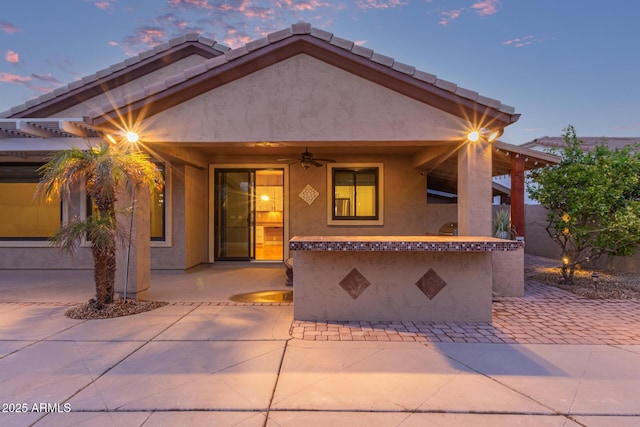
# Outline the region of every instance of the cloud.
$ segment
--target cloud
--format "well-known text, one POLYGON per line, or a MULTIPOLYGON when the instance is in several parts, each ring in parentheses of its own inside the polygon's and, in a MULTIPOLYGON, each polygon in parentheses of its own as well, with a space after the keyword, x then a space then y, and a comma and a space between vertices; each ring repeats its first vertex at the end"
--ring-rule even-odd
POLYGON ((13 24, 5 21, 0 21, 0 29, 4 32, 10 34, 14 34, 18 32, 23 31, 20 28, 13 24))
POLYGON ((53 84, 58 85, 60 84, 59 80, 51 74, 39 74, 33 73, 32 76, 35 79, 44 83, 49 83, 53 84))
POLYGON ((19 62, 19 54, 11 50, 8 50, 5 56, 6 61, 16 64, 19 62))
POLYGON ((479 0, 467 7, 442 11, 440 13, 441 17, 439 22, 441 25, 445 25, 458 18, 465 12, 473 12, 480 16, 489 16, 497 13, 501 6, 500 0, 479 0))
POLYGON ((407 1, 399 0, 357 0, 356 3, 357 6, 362 9, 384 9, 398 7, 407 4, 407 1))
POLYGON ((309 1, 301 0, 297 1, 291 0, 281 0, 277 1, 276 5, 281 8, 296 11, 313 11, 318 9, 318 8, 331 6, 331 3, 324 2, 317 0, 307 0, 309 1))
POLYGON ((183 32, 190 26, 188 21, 180 18, 174 14, 166 14, 158 17, 154 20, 157 25, 165 27, 169 26, 183 32))
POLYGON ((171 7, 186 9, 205 9, 205 10, 215 8, 206 0, 169 0, 168 3, 171 7))
POLYGON ((100 1, 95 1, 94 4, 97 8, 106 11, 110 11, 114 9, 114 1, 108 0, 98 0, 100 1))
MULTIPOLYGON (((141 26, 134 29, 133 34, 124 38, 122 43, 117 45, 121 47, 127 55, 134 55, 141 51, 149 49, 161 44, 166 40, 166 34, 163 28, 155 26, 141 26)), ((111 44, 115 42, 110 42, 111 44)))
POLYGON ((15 74, 7 73, 0 73, 0 82, 7 83, 17 84, 21 84, 25 85, 31 82, 32 81, 32 77, 28 76, 20 76, 15 74))
POLYGON ((439 22, 442 25, 446 25, 453 20, 457 19, 461 14, 464 9, 453 9, 455 10, 445 11, 441 12, 441 18, 439 22))
POLYGON ((482 0, 478 1, 471 6, 471 9, 475 10, 480 16, 486 16, 496 14, 500 6, 500 0, 482 0))
POLYGON ((516 47, 516 48, 525 46, 530 45, 537 41, 532 35, 527 35, 529 36, 519 37, 521 38, 516 38, 502 42, 503 45, 507 46, 516 47))
POLYGON ((43 93, 50 92, 55 86, 59 85, 59 83, 56 78, 51 75, 41 75, 33 74, 30 76, 24 76, 8 73, 0 73, 0 83, 7 83, 22 86, 35 91, 43 93), (34 84, 34 80, 40 81, 49 86, 43 86, 38 84, 34 84), (51 84, 55 82, 55 85, 51 84))

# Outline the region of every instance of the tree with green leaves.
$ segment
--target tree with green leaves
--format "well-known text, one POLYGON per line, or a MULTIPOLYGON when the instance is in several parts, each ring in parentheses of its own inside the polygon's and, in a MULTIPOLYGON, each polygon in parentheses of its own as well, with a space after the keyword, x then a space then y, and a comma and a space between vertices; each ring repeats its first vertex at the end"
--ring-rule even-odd
POLYGON ((95 207, 94 213, 84 220, 73 218, 63 225, 51 239, 54 245, 72 252, 85 238, 90 242, 94 264, 94 278, 96 290, 95 308, 100 309, 106 304, 113 303, 115 290, 116 256, 117 241, 126 241, 127 233, 118 226, 116 219, 116 204, 118 193, 124 188, 131 193, 137 188, 143 188, 160 190, 163 185, 163 178, 159 170, 146 154, 125 149, 102 142, 99 146, 85 150, 74 148, 54 153, 48 162, 40 168, 41 178, 36 191, 36 197, 47 198, 54 194, 67 200, 82 182, 95 207))
POLYGON ((590 150, 585 150, 573 127, 569 126, 564 132, 565 147, 558 154, 562 156, 561 163, 532 171, 528 178, 527 187, 531 197, 548 209, 546 231, 562 250, 562 278, 566 284, 572 284, 576 265, 597 259, 604 255, 611 256, 628 256, 633 254, 640 243, 640 154, 635 146, 628 146, 621 149, 609 149, 605 141, 590 150))

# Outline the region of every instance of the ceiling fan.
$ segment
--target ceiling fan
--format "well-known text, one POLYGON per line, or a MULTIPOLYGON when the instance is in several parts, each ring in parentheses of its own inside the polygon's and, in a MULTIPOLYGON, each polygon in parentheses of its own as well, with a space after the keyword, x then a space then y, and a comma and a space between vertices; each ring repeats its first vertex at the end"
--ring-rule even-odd
POLYGON ((318 167, 322 167, 323 163, 320 162, 336 162, 332 159, 316 158, 315 159, 313 153, 309 152, 307 147, 305 147, 305 151, 301 154, 299 158, 290 158, 276 159, 279 161, 288 161, 295 160, 294 164, 298 161, 305 170, 311 167, 312 165, 318 167))

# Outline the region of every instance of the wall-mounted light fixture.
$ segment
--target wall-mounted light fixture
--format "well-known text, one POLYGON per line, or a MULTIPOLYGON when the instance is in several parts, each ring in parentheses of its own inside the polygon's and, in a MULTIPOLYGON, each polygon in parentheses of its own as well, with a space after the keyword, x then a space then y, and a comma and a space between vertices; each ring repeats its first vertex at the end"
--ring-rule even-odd
POLYGON ((502 128, 495 130, 490 129, 486 128, 480 128, 482 129, 470 131, 467 136, 468 141, 473 142, 480 141, 478 140, 482 139, 488 142, 493 142, 503 134, 503 130, 502 128))

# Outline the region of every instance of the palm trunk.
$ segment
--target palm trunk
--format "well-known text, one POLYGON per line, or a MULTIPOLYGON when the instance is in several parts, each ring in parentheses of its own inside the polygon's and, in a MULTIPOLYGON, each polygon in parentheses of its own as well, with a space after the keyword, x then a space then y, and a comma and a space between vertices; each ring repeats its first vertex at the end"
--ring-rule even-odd
POLYGON ((107 303, 114 303, 115 286, 116 266, 116 253, 115 248, 108 251, 108 258, 106 268, 106 299, 107 303))
POLYGON ((96 308, 101 309, 104 305, 108 303, 107 281, 108 265, 108 258, 104 252, 95 248, 93 249, 94 267, 94 278, 96 290, 96 308))

